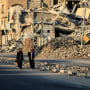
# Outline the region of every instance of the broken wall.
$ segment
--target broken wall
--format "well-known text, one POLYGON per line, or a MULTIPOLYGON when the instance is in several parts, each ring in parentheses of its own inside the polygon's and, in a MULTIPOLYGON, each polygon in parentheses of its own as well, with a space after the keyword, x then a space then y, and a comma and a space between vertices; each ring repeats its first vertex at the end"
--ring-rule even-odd
POLYGON ((8 39, 8 36, 7 35, 3 35, 2 38, 2 46, 6 44, 8 39))
MULTIPOLYGON (((76 16, 81 18, 85 18, 84 17, 85 8, 78 8, 76 12, 76 16)), ((90 19, 90 9, 88 8, 86 8, 85 19, 90 19)))

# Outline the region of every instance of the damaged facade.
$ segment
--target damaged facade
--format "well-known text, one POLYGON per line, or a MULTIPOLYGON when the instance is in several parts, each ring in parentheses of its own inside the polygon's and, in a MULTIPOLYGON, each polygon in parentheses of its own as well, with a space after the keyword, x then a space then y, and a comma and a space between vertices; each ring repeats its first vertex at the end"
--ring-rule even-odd
POLYGON ((11 1, 10 0, 0 0, 0 11, 1 13, 0 13, 0 32, 1 32, 1 37, 0 40, 2 40, 0 41, 0 45, 5 44, 5 42, 8 41, 6 40, 7 41, 3 40, 5 38, 7 37, 5 36, 8 31, 6 28, 7 25, 8 23, 8 8, 13 6, 13 5, 21 5, 24 9, 27 9, 27 0, 22 0, 22 3, 21 0, 11 0, 11 1), (5 42, 2 41, 5 41, 5 42))
POLYGON ((48 8, 49 7, 53 6, 59 3, 65 1, 63 0, 27 0, 28 9, 33 7, 36 8, 41 8, 42 7, 42 3, 43 1, 43 6, 48 8))
MULTIPOLYGON (((12 0, 9 4, 9 1, 7 0, 1 0, 0 5, 1 12, 0 15, 0 45, 2 46, 11 44, 11 42, 9 41, 15 40, 14 42, 19 40, 20 41, 22 42, 22 46, 23 45, 25 50, 28 50, 29 48, 33 48, 33 43, 35 47, 39 47, 43 45, 45 45, 56 38, 61 37, 69 36, 73 38, 80 43, 82 32, 83 19, 84 15, 85 8, 84 3, 80 0, 43 0, 43 9, 42 6, 42 0, 23 0, 22 2, 17 0, 12 0), (5 3, 6 2, 8 3, 5 3)), ((88 3, 86 7, 85 26, 84 31, 84 35, 89 35, 90 31, 90 26, 89 28, 90 20, 90 12, 89 3, 90 1, 88 1, 88 3)), ((16 46, 12 45, 15 47, 17 47, 17 43, 16 46)), ((86 44, 86 41, 83 42, 86 44)))

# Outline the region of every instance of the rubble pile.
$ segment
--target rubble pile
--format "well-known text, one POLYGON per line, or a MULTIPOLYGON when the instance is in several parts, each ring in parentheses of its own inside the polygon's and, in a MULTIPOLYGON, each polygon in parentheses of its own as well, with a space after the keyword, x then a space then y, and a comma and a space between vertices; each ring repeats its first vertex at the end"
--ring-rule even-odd
POLYGON ((50 42, 41 49, 43 50, 35 50, 39 52, 38 53, 37 58, 41 58, 39 57, 46 58, 59 58, 63 59, 68 58, 86 58, 90 57, 88 56, 90 53, 90 46, 88 45, 82 47, 77 44, 72 37, 61 37, 57 38, 54 40, 50 42))
POLYGON ((10 52, 17 51, 21 46, 22 48, 23 44, 20 40, 16 40, 15 39, 8 41, 8 43, 2 47, 2 50, 1 48, 0 52, 10 52))
MULTIPOLYGON (((90 53, 90 46, 87 46, 87 45, 81 48, 75 41, 75 40, 80 41, 82 34, 82 27, 84 26, 85 31, 84 29, 84 35, 86 35, 90 33, 90 22, 89 18, 85 18, 85 25, 84 25, 83 24, 83 14, 84 16, 83 8, 80 8, 78 7, 82 5, 82 3, 76 3, 76 1, 75 1, 69 5, 68 0, 67 3, 63 0, 60 0, 58 4, 51 6, 48 8, 44 7, 42 8, 36 8, 34 14, 33 11, 32 13, 33 9, 27 10, 23 10, 23 8, 20 12, 22 12, 23 13, 19 13, 18 12, 16 16, 24 16, 26 17, 21 17, 22 21, 21 19, 22 24, 20 25, 19 26, 19 22, 17 24, 19 28, 15 27, 13 27, 17 25, 14 22, 15 25, 12 25, 12 28, 15 28, 16 31, 15 36, 13 39, 14 40, 9 41, 6 43, 3 42, 2 47, 2 48, 0 51, 1 52, 8 52, 17 51, 18 48, 21 47, 27 48, 27 51, 30 47, 29 46, 30 42, 28 39, 28 38, 33 39, 33 34, 35 40, 32 40, 36 42, 34 42, 34 46, 38 48, 39 47, 41 48, 37 49, 36 50, 38 55, 37 56, 38 58, 42 57, 47 58, 75 58, 79 57, 83 58, 87 58, 90 53), (43 40, 44 41, 40 41, 41 36, 41 32, 43 35, 43 40), (43 48, 40 46, 40 42, 43 42, 41 43, 45 46, 43 48), (82 10, 82 16, 79 12, 79 10, 82 10), (34 20, 36 22, 33 22, 33 18, 34 20), (56 38, 57 39, 52 40, 54 38, 56 38), (72 5, 71 6, 71 7, 68 6, 72 5), (25 21, 22 20, 25 19, 25 21), (23 40, 24 43, 22 43, 23 40), (43 24, 42 22, 43 19, 43 24), (49 40, 50 42, 48 43, 49 40), (77 11, 78 9, 78 13, 77 11), (34 15, 34 19, 33 17, 34 15), (56 37, 60 37, 58 38, 56 37), (18 40, 19 38, 20 40, 18 40), (21 39, 22 41, 20 41, 21 39), (52 41, 50 41, 51 39, 52 41), (47 42, 48 44, 46 44, 47 42), (45 43, 46 45, 44 45, 45 43)), ((87 9, 89 13, 86 13, 86 16, 90 14, 89 9, 87 9)), ((84 44, 88 43, 87 42, 86 38, 83 38, 86 40, 84 44)), ((11 34, 12 37, 12 33, 9 32, 8 35, 11 34)), ((90 44, 90 39, 88 41, 90 44)), ((17 20, 19 21, 21 20, 17 20)), ((10 36, 9 38, 11 38, 10 36)))
MULTIPOLYGON (((73 37, 74 39, 80 41, 82 34, 82 28, 83 27, 79 26, 75 28, 75 32, 72 32, 69 36, 73 37)), ((89 34, 90 33, 90 29, 89 25, 85 25, 84 34, 84 35, 89 35, 87 36, 89 37, 90 35, 87 34, 89 34)))

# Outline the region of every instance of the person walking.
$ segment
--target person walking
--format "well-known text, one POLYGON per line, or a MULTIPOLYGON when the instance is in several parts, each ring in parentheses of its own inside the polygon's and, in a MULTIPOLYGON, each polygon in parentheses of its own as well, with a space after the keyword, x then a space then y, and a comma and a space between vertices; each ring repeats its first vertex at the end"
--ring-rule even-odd
POLYGON ((34 69, 35 68, 34 59, 35 55, 34 57, 34 49, 32 49, 31 52, 31 68, 34 69))
POLYGON ((16 68, 22 69, 22 61, 24 60, 23 55, 22 48, 19 48, 19 52, 17 52, 17 57, 16 57, 18 65, 18 67, 16 68))
POLYGON ((29 62, 31 68, 31 51, 30 47, 28 52, 29 62))

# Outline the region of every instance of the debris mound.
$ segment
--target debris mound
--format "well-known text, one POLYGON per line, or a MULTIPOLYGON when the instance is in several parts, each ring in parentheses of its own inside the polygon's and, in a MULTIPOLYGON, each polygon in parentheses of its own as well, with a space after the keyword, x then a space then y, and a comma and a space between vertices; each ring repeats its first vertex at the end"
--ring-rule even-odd
POLYGON ((90 46, 88 45, 86 45, 82 47, 75 42, 74 38, 70 37, 60 37, 58 38, 57 38, 53 40, 41 48, 36 50, 38 53, 37 58, 41 58, 39 57, 46 58, 52 58, 50 59, 57 58, 61 59, 72 58, 88 58, 89 56, 90 50, 90 46))
POLYGON ((22 44, 21 40, 17 40, 13 39, 9 41, 5 44, 7 45, 3 45, 2 50, 1 48, 0 52, 13 52, 17 51, 20 47, 23 47, 23 42, 22 44))

